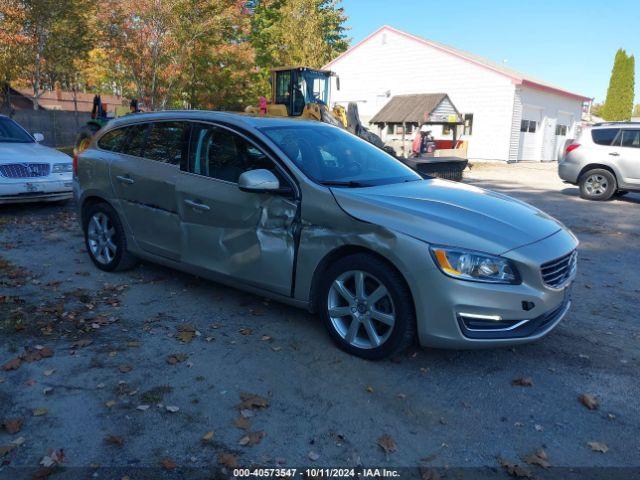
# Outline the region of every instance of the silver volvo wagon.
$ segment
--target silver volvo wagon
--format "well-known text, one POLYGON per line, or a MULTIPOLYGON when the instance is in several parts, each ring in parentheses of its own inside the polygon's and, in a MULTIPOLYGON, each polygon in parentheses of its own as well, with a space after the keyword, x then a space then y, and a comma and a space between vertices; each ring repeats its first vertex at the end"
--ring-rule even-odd
POLYGON ((495 347, 532 341, 545 336, 562 320, 570 306, 570 285, 576 274, 577 240, 560 222, 531 206, 507 196, 463 184, 430 178, 424 179, 391 156, 343 130, 319 122, 258 117, 227 113, 188 111, 132 115, 110 122, 75 160, 75 193, 89 256, 97 267, 108 272, 132 267, 139 258, 169 266, 317 312, 338 347, 370 360, 393 355, 417 340, 423 346, 458 348, 495 347))

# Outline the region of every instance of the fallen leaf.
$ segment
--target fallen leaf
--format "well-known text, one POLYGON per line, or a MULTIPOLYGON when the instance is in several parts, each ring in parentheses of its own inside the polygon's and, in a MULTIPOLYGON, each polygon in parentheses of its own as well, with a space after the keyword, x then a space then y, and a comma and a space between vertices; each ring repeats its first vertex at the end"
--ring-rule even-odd
POLYGON ((19 358, 15 358, 15 359, 9 361, 4 364, 0 368, 4 371, 8 371, 15 370, 19 368, 22 362, 23 361, 19 358))
POLYGON ((267 399, 258 395, 247 393, 240 393, 240 397, 242 401, 238 406, 239 410, 248 409, 263 409, 268 407, 269 403, 267 399))
POLYGON ((517 464, 510 462, 503 458, 499 457, 498 460, 500 464, 510 476, 521 478, 533 478, 530 472, 521 466, 517 464))
POLYGON ((175 406, 168 405, 164 408, 166 408, 166 410, 172 413, 175 413, 179 411, 179 407, 175 406))
POLYGON ((136 408, 137 410, 144 411, 148 410, 150 407, 150 405, 138 405, 136 408))
POLYGON ((232 469, 237 467, 238 465, 237 457, 235 455, 228 453, 220 453, 218 456, 218 464, 222 465, 227 468, 232 469))
POLYGON ((122 373, 127 373, 133 370, 133 366, 132 366, 128 364, 121 364, 118 368, 118 370, 122 373))
POLYGON ((520 377, 515 379, 511 382, 513 386, 529 387, 533 386, 533 381, 531 377, 520 377))
POLYGON ((110 400, 104 403, 107 408, 111 408, 116 405, 116 401, 112 400, 110 400))
POLYGON ((44 395, 48 395, 54 392, 52 387, 46 387, 44 388, 43 388, 42 392, 44 395))
POLYGON ((579 398, 579 400, 584 406, 590 410, 596 410, 599 406, 599 402, 595 396, 591 394, 582 394, 579 398))
POLYGON ((374 392, 374 388, 371 386, 367 386, 365 390, 369 393, 373 393, 374 392))
POLYGON ((214 435, 214 431, 209 431, 201 438, 202 442, 207 443, 212 439, 214 435))
POLYGON ((239 445, 244 446, 251 446, 257 444, 261 442, 265 435, 265 431, 258 431, 254 432, 250 432, 246 435, 241 438, 238 442, 239 445))
POLYGON ((0 457, 1 457, 9 453, 14 449, 16 448, 16 445, 12 444, 8 444, 6 445, 0 445, 0 457))
POLYGON ((386 454, 392 453, 396 451, 397 447, 396 443, 393 438, 389 435, 385 434, 378 439, 377 443, 382 449, 386 454))
POLYGON ((525 458, 525 462, 531 465, 536 465, 546 469, 550 467, 550 463, 548 461, 548 457, 544 449, 539 449, 525 458))
POLYGON ((46 370, 42 373, 46 376, 51 376, 54 372, 55 374, 55 369, 50 369, 46 370))
POLYGON ((124 441, 122 437, 114 435, 108 435, 104 440, 106 444, 113 445, 118 447, 122 447, 124 443, 124 441))
POLYGON ((440 476, 436 470, 432 468, 420 467, 420 470, 421 480, 440 480, 440 476))
POLYGON ((598 442, 592 441, 594 442, 588 442, 587 444, 591 449, 591 450, 603 453, 605 453, 609 450, 608 446, 604 443, 598 442))
POLYGON ((241 329, 240 328, 239 333, 242 335, 247 336, 252 334, 253 332, 254 331, 250 328, 246 327, 241 329))
POLYGON ((169 458, 165 458, 160 461, 160 465, 166 470, 170 470, 168 471, 174 470, 177 466, 177 465, 174 461, 169 458))
POLYGON ((313 451, 310 451, 308 454, 308 458, 313 461, 317 461, 320 457, 321 456, 317 453, 313 451))
POLYGON ((14 434, 19 432, 21 430, 23 423, 22 419, 18 418, 11 418, 13 419, 8 419, 3 422, 3 425, 6 432, 10 434, 14 434))
POLYGON ((61 450, 49 452, 48 455, 45 455, 40 462, 40 464, 47 468, 55 466, 64 461, 64 449, 59 449, 61 450))
POLYGON ((71 344, 71 348, 83 348, 88 346, 92 344, 94 340, 88 339, 81 339, 76 341, 71 344))
POLYGON ((188 324, 184 324, 177 327, 178 333, 175 337, 184 343, 188 343, 192 341, 196 334, 196 330, 192 325, 188 324))
POLYGON ((178 353, 176 354, 172 354, 167 356, 166 361, 168 364, 173 365, 180 363, 184 361, 188 358, 188 355, 182 353, 178 353))
POLYGON ((234 425, 238 428, 244 430, 249 430, 251 426, 251 421, 246 418, 242 416, 238 416, 234 421, 234 425))
POLYGON ((47 414, 48 413, 48 409, 43 407, 39 407, 41 408, 37 408, 32 411, 34 417, 35 416, 43 416, 47 414))

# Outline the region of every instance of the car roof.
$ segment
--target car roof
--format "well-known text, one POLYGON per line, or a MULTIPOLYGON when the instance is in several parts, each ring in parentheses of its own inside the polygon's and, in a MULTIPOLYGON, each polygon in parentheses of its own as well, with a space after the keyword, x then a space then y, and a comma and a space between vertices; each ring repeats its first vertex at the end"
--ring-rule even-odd
POLYGON ((111 120, 108 127, 116 127, 134 123, 176 119, 186 120, 195 120, 228 122, 249 127, 259 128, 264 127, 299 126, 303 124, 318 125, 326 125, 321 122, 293 117, 270 117, 239 113, 203 110, 171 110, 165 111, 131 114, 111 120))
POLYGON ((617 122, 614 121, 610 122, 601 122, 595 124, 591 127, 596 129, 601 128, 623 128, 621 127, 628 128, 640 128, 640 122, 628 121, 621 121, 617 122))

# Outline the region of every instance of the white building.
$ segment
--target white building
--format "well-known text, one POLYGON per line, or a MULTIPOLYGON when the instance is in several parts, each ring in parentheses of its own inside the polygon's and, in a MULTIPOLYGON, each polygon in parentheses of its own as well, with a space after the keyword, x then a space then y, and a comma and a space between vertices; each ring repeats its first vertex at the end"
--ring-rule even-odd
MULTIPOLYGON (((353 101, 357 101, 362 121, 366 123, 395 95, 418 93, 446 93, 465 120, 467 127, 457 133, 468 142, 468 157, 473 160, 555 160, 566 139, 574 137, 581 120, 583 105, 589 98, 564 90, 469 53, 406 33, 388 26, 383 26, 325 66, 339 76, 341 90, 333 89, 333 101, 341 104, 353 101)), ((435 130, 436 138, 443 133, 435 130)))

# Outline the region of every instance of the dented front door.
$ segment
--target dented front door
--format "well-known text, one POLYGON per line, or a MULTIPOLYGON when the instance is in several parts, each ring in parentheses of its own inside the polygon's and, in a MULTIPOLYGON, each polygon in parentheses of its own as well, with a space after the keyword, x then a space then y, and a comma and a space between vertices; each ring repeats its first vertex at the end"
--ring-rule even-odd
POLYGON ((294 227, 296 220, 297 204, 294 200, 275 194, 250 193, 241 191, 235 183, 193 174, 181 171, 176 187, 183 239, 182 261, 208 270, 279 294, 290 295, 295 252, 294 227))

